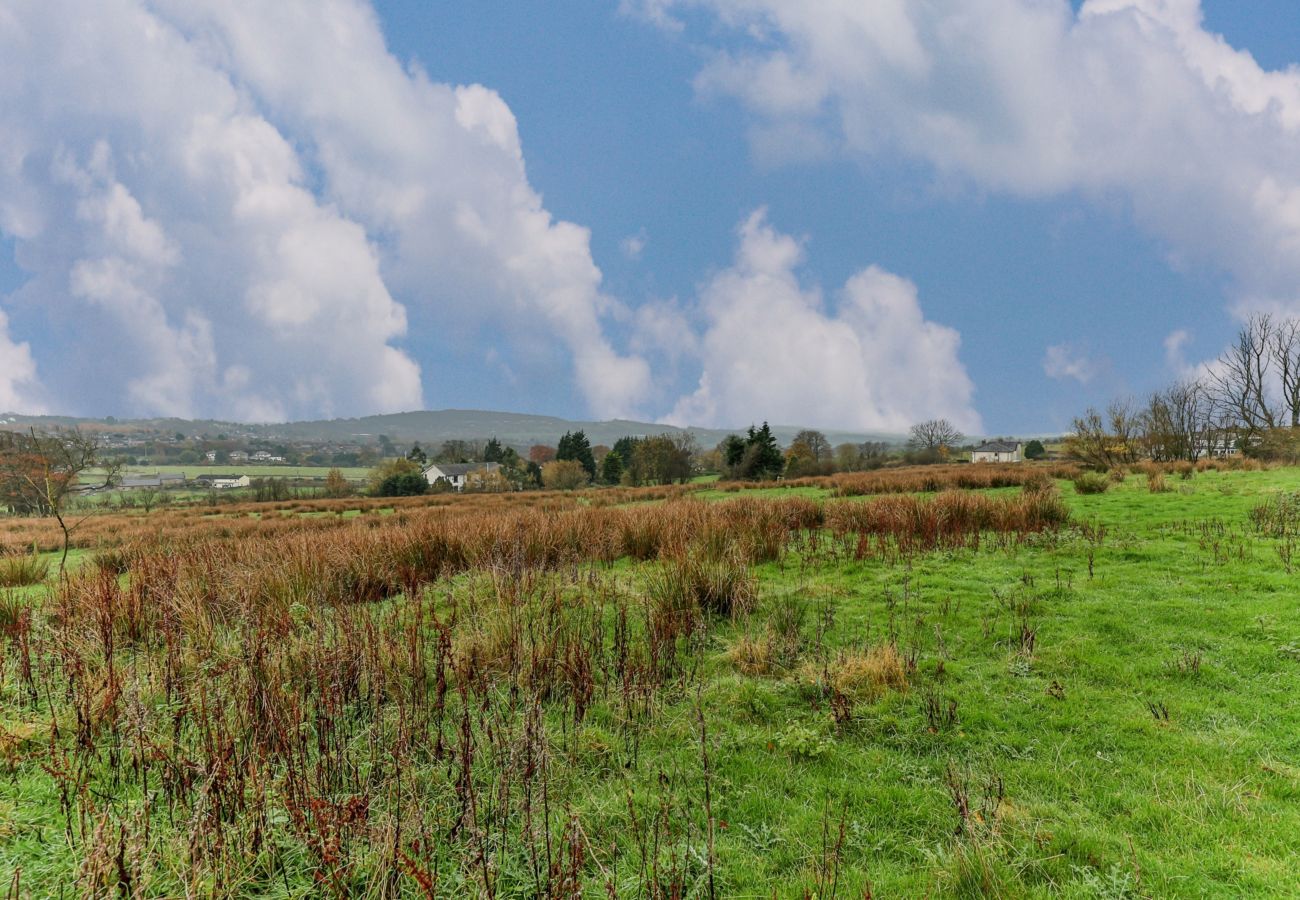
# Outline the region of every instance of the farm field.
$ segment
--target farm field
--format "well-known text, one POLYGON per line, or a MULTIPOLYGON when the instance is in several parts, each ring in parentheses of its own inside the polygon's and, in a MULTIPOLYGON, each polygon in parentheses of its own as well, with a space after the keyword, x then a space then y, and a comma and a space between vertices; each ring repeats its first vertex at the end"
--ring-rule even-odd
POLYGON ((736 491, 725 485, 623 491, 253 505, 231 510, 94 516, 80 529, 67 580, 39 567, 57 546, 49 523, 8 520, 1 524, 0 610, 0 882, 15 896, 137 896, 1044 897, 1295 896, 1300 856, 1300 469, 1135 474, 1093 496, 1026 466, 996 487, 910 494, 907 473, 736 491))
MULTIPOLYGON (((183 474, 191 478, 206 474, 222 474, 231 473, 247 475, 251 478, 261 477, 300 478, 318 478, 323 480, 332 467, 326 466, 258 465, 242 465, 235 463, 228 464, 129 466, 123 469, 123 475, 172 474, 183 474)), ((371 470, 363 467, 339 467, 344 477, 354 481, 365 481, 371 470)), ((92 478, 95 472, 91 471, 87 476, 92 478)))

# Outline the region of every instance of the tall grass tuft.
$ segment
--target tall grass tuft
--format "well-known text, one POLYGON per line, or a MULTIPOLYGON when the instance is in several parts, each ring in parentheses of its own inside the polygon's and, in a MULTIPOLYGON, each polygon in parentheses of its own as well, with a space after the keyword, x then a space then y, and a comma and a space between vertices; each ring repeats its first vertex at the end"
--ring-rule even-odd
POLYGON ((48 577, 50 569, 50 561, 34 553, 0 556, 0 587, 23 587, 43 583, 48 577))
POLYGON ((1085 471, 1077 475, 1073 480, 1073 484, 1076 494, 1091 495, 1106 493, 1114 482, 1106 474, 1089 471, 1085 471))

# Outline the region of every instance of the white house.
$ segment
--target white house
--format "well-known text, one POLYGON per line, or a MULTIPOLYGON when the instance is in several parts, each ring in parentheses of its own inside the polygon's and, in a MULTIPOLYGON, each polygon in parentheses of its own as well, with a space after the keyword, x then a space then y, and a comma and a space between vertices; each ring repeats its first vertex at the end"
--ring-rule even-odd
POLYGON ((1022 461, 1022 446, 1019 442, 1005 441, 989 441, 972 450, 971 457, 971 463, 1017 463, 1022 461))
POLYGON ((250 478, 246 475, 205 475, 200 476, 195 480, 199 483, 207 486, 214 490, 220 490, 238 488, 246 488, 250 486, 250 478))
POLYGON ((468 483, 486 474, 496 472, 501 468, 499 463, 469 463, 455 464, 437 463, 431 464, 423 471, 428 484, 433 485, 440 481, 445 481, 457 492, 463 491, 468 483))

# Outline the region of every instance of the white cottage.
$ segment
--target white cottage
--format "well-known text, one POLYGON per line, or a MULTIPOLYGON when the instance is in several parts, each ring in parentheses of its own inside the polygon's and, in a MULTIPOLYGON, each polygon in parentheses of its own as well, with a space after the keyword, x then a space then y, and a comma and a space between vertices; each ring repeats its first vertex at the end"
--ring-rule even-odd
POLYGON ((971 457, 971 463, 1017 463, 1023 461, 1022 446, 1019 442, 1003 441, 989 441, 972 450, 971 457))
POLYGON ((486 474, 498 471, 501 467, 498 462, 484 463, 450 464, 440 463, 431 464, 423 471, 428 484, 433 485, 440 481, 444 481, 452 487, 457 492, 463 491, 470 479, 479 478, 486 474))

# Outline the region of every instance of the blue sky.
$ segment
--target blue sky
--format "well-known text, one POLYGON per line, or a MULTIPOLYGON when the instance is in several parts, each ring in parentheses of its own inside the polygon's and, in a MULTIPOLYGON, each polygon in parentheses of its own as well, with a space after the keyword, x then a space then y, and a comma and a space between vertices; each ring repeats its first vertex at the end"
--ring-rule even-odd
MULTIPOLYGON (((91 414, 173 413, 265 419, 410 407, 488 407, 574 416, 632 415, 725 426, 761 419, 891 431, 919 418, 944 414, 983 434, 1061 431, 1087 405, 1156 388, 1218 354, 1247 308, 1290 308, 1288 247, 1300 76, 1282 71, 1294 61, 1300 18, 1283 0, 1099 0, 1054 10, 1066 23, 1042 21, 1043 2, 998 0, 970 34, 993 43, 1015 33, 998 52, 1027 61, 959 60, 973 75, 931 74, 923 84, 891 53, 898 20, 833 21, 834 12, 723 0, 595 2, 376 0, 380 47, 328 46, 341 33, 363 33, 370 8, 361 0, 303 6, 296 38, 282 45, 252 4, 160 3, 154 11, 112 0, 175 31, 178 46, 196 55, 194 90, 217 110, 241 102, 292 147, 311 211, 262 222, 264 243, 229 251, 240 215, 195 208, 192 165, 166 183, 139 161, 149 129, 167 128, 171 107, 51 114, 59 90, 79 94, 77 80, 26 87, 0 116, 36 134, 24 153, 75 172, 34 185, 0 177, 0 200, 37 194, 28 217, 0 218, 0 404, 91 414), (493 130, 501 161, 460 149, 421 166, 449 143, 433 124, 422 133, 404 116, 370 118, 342 101, 323 113, 316 98, 346 94, 347 82, 327 83, 329 59, 356 52, 351 81, 375 92, 360 101, 429 118, 452 114, 443 99, 415 96, 396 69, 414 63, 434 86, 483 85, 493 96, 460 96, 458 110, 489 131, 503 108, 514 118, 517 144, 493 130), (390 166, 407 148, 393 194, 447 179, 448 203, 408 217, 398 199, 385 206, 367 166, 390 166), (83 353, 87 344, 156 314, 150 347, 170 341, 185 351, 83 353), (876 71, 827 63, 847 27, 881 41, 876 71), (1023 111, 1072 104, 1067 152, 1021 134, 1041 122, 1023 111), (119 212, 94 219, 85 209, 126 195, 147 240, 123 256, 119 212), (285 241, 326 261, 281 267, 259 249, 285 241), (527 216, 533 200, 504 210, 529 190, 553 223, 540 237, 527 216), (468 209, 484 232, 484 252, 460 244, 468 209), (1018 84, 1047 78, 1060 95, 1024 98, 1018 84), (936 117, 956 121, 952 151, 934 142, 936 117), (274 57, 304 61, 301 78, 265 66, 274 57), (1129 109, 1124 77, 1134 70, 1148 80, 1129 109), (262 317, 251 341, 225 315, 262 317), (558 222, 589 229, 587 256, 558 222), (318 344, 303 329, 315 320, 336 331, 318 344), (212 73, 231 82, 240 101, 224 100, 212 73), (1248 49, 1259 66, 1242 69, 1231 49, 1248 49), (1260 209, 1264 189, 1276 188, 1278 212, 1260 209), (1114 69, 1114 85, 1096 85, 1096 69, 1114 69), (391 126, 382 154, 366 142, 391 126), (62 214, 77 229, 49 237, 62 214), (336 215, 325 233, 310 223, 336 215)), ((63 38, 35 4, 18 4, 31 32, 57 46, 63 38)), ((922 45, 952 23, 906 12, 922 45)), ((217 198, 231 185, 204 181, 217 198)), ((175 152, 192 161, 193 138, 175 152)), ((88 8, 66 0, 65 16, 88 8)))

